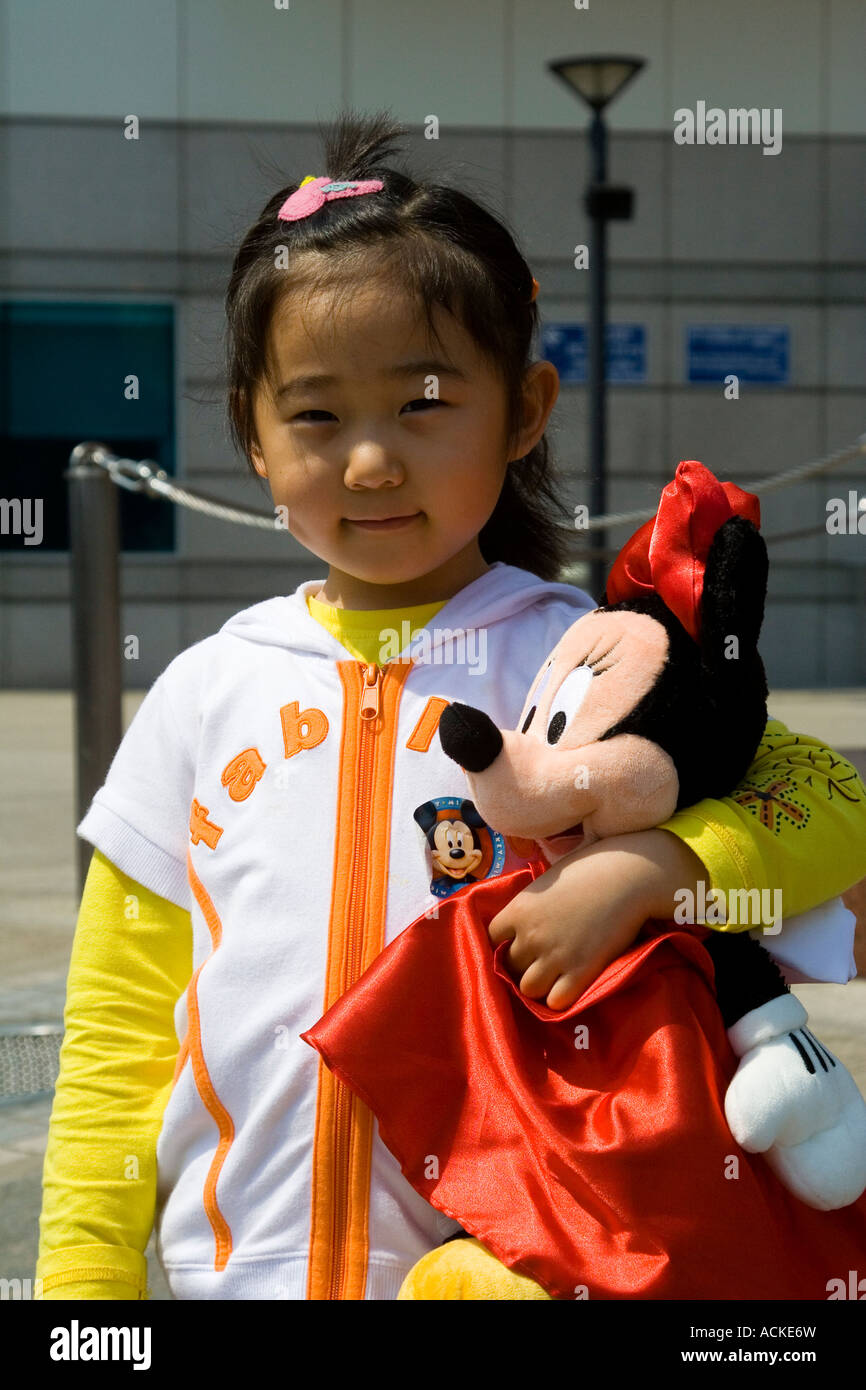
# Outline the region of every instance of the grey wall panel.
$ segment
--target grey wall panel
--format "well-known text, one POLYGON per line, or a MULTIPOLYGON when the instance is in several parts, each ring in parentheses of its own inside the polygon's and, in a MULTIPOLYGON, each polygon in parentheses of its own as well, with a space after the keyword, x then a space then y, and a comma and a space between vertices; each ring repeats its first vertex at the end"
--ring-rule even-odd
MULTIPOLYGON (((624 388, 611 388, 607 399, 608 469, 611 476, 622 474, 646 476, 655 485, 667 480, 680 458, 666 444, 666 392, 649 388, 624 388)), ((578 387, 563 387, 553 412, 552 423, 548 428, 557 460, 569 484, 582 485, 588 478, 588 400, 586 390, 578 387)), ((588 482, 583 491, 588 492, 588 482)))
MULTIPOLYGON (((658 504, 662 485, 656 480, 639 475, 635 476, 615 476, 610 478, 608 486, 608 509, 610 513, 623 513, 639 509, 654 509, 658 504)), ((613 537, 613 543, 619 548, 641 523, 636 521, 623 524, 616 528, 616 533, 613 537)), ((669 482, 674 469, 664 481, 669 482)))
POLYGON ((514 221, 522 234, 523 247, 531 264, 534 257, 553 257, 570 267, 573 260, 573 246, 587 241, 587 227, 581 199, 588 172, 588 162, 585 136, 577 134, 519 132, 512 136, 510 142, 511 203, 514 221))
POLYGON ((130 253, 173 253, 179 244, 178 135, 170 125, 145 125, 138 140, 126 140, 120 116, 116 122, 88 124, 58 121, 12 123, 9 132, 9 164, 4 173, 9 199, 7 228, 10 246, 35 251, 43 249, 54 255, 66 249, 101 255, 108 283, 123 284, 126 278, 125 262, 130 253))
POLYGON ((858 499, 864 498, 864 471, 828 476, 819 486, 819 508, 826 532, 825 552, 827 560, 835 566, 840 566, 850 582, 866 593, 866 511, 856 509, 856 500, 852 506, 852 491, 858 499), (844 530, 837 530, 840 516, 844 530), (832 530, 826 530, 832 517, 832 530))
MULTIPOLYGON (((866 198, 862 195, 866 184, 866 141, 854 138, 828 142, 826 147, 827 229, 827 255, 832 262, 857 262, 862 266, 866 253, 866 198)), ((861 91, 861 106, 866 106, 861 91)))
MULTIPOLYGON (((855 391, 843 393, 829 391, 824 398, 825 431, 821 452, 829 453, 841 447, 856 444, 859 438, 866 435, 866 403, 863 392, 855 391)), ((866 454, 862 454, 859 464, 855 461, 848 465, 845 471, 852 477, 858 471, 861 478, 866 470, 866 454)))
MULTIPOLYGON (((197 510, 185 509, 185 554, 200 559, 228 561, 233 559, 248 560, 252 559, 273 561, 294 559, 303 551, 296 540, 285 530, 255 528, 214 518, 197 510)), ((261 496, 252 480, 247 484, 245 480, 238 482, 226 476, 219 479, 219 488, 206 489, 210 495, 267 513, 274 511, 261 496)), ((199 486, 204 492, 204 487, 199 480, 199 486)))
POLYGON ((406 154, 411 165, 430 181, 458 187, 467 192, 500 217, 514 217, 514 173, 511 165, 513 142, 497 131, 486 132, 463 128, 451 129, 446 122, 440 129, 439 139, 426 139, 419 130, 405 141, 406 154))
MULTIPOLYGON (((221 383, 195 381, 185 386, 181 402, 186 436, 186 444, 182 454, 183 476, 193 485, 221 495, 222 478, 244 478, 249 470, 244 460, 235 454, 229 440, 223 402, 224 389, 221 383)), ((251 495, 246 505, 260 505, 251 495)))
POLYGON ((680 457, 669 441, 667 429, 667 393, 657 388, 623 388, 611 390, 608 399, 607 426, 609 457, 612 471, 644 476, 656 487, 669 479, 680 457))
POLYGON ((718 474, 749 483, 817 457, 823 441, 818 393, 809 392, 786 393, 780 390, 740 395, 740 400, 726 400, 715 390, 681 388, 670 393, 671 437, 675 453, 681 458, 695 457, 718 474))
MULTIPOLYGON (((181 114, 197 121, 290 123, 310 120, 339 106, 350 49, 346 7, 342 0, 318 0, 315 5, 297 4, 252 6, 233 0, 187 0, 174 6, 184 47, 179 58, 181 114)), ((374 11, 372 26, 378 31, 380 23, 374 11)))
POLYGON ((181 291, 186 280, 197 283, 193 267, 171 252, 138 250, 129 252, 116 247, 109 255, 102 251, 95 255, 82 248, 73 249, 61 246, 32 251, 22 248, 0 250, 0 282, 3 288, 21 297, 50 296, 54 298, 86 297, 90 299, 169 298, 181 291))
MULTIPOLYGON (((529 255, 558 257, 571 265, 575 244, 589 244, 589 223, 583 207, 584 188, 590 171, 586 134, 516 132, 511 141, 513 152, 512 193, 515 221, 523 229, 529 255)), ((669 195, 668 142, 657 136, 619 136, 609 145, 608 174, 609 182, 631 186, 635 192, 635 219, 611 224, 609 241, 612 252, 622 261, 651 259, 665 255, 665 207, 669 195)))
POLYGON ((761 498, 762 530, 768 539, 794 534, 790 540, 771 541, 769 549, 771 564, 796 563, 807 561, 825 561, 831 558, 828 549, 828 538, 825 528, 824 485, 820 479, 812 479, 769 493, 761 498))
MULTIPOLYGON (((831 604, 826 607, 823 616, 824 667, 819 685, 830 687, 863 686, 866 682, 866 587, 858 600, 850 604, 831 604)), ((861 735, 866 727, 866 700, 863 709, 863 722, 859 731, 861 735)))
POLYGON ((827 683, 822 658, 822 634, 826 613, 825 605, 801 601, 794 603, 775 599, 775 594, 781 592, 782 586, 778 579, 772 587, 766 610, 760 645, 770 688, 799 688, 822 687, 827 683))
POLYGON ((433 110, 444 121, 489 127, 568 128, 584 118, 576 100, 546 70, 549 59, 579 52, 630 51, 648 60, 648 65, 611 108, 613 129, 651 130, 672 125, 674 109, 704 96, 709 103, 782 106, 787 132, 865 133, 866 119, 862 98, 863 8, 861 0, 761 0, 729 0, 723 7, 711 0, 618 0, 614 6, 594 3, 580 10, 562 0, 535 0, 532 5, 490 0, 431 6, 397 0, 318 0, 315 5, 253 6, 234 0, 151 0, 145 7, 130 0, 89 0, 86 5, 7 0, 7 76, 0 109, 15 113, 94 118, 132 109, 152 118, 234 122, 297 122, 314 120, 348 98, 366 107, 387 100, 401 116, 416 119, 433 110))
POLYGON ((164 601, 147 603, 139 601, 123 603, 121 618, 121 670, 124 689, 136 689, 151 683, 182 648, 183 610, 179 604, 164 601), (136 648, 129 641, 130 636, 138 639, 138 657, 125 655, 136 648))
MULTIPOLYGON (((186 294, 182 301, 178 318, 178 351, 186 379, 205 385, 217 380, 223 371, 222 334, 225 321, 223 302, 224 284, 221 291, 212 295, 186 294)), ((229 267, 225 267, 222 278, 227 281, 229 267)))
POLYGON ((219 126, 187 127, 183 133, 184 172, 182 242, 186 251, 204 251, 230 258, 240 239, 275 191, 312 173, 328 172, 318 170, 320 142, 309 129, 219 126))
POLYGON ((826 308, 825 326, 828 380, 835 386, 856 388, 862 394, 860 398, 866 402, 866 308, 862 305, 831 305, 826 308))
POLYGON ((68 687, 71 683, 71 664, 72 642, 69 603, 40 600, 36 602, 10 603, 6 618, 5 684, 11 688, 35 688, 52 689, 68 687))
MULTIPOLYGON (((412 110, 419 121, 429 114, 438 115, 443 128, 468 123, 498 127, 508 122, 512 74, 508 66, 510 7, 501 0, 473 0, 473 4, 447 5, 406 4, 404 0, 376 0, 375 6, 355 4, 343 8, 347 78, 354 100, 371 109, 382 102, 383 81, 387 82, 388 99, 399 109, 412 110)), ((546 25, 551 8, 549 3, 534 15, 536 27, 546 25)))
POLYGON ((821 200, 814 195, 820 183, 824 154, 822 141, 791 138, 777 156, 764 156, 758 146, 721 145, 717 146, 677 145, 671 163, 673 210, 670 253, 675 260, 722 261, 812 261, 821 255, 821 200))
MULTIPOLYGON (((257 601, 254 596, 247 601, 227 600, 201 601, 187 605, 184 611, 181 639, 181 649, 217 632, 228 619, 257 601)), ((299 570, 287 566, 284 576, 284 583, 276 587, 272 584, 267 592, 262 594, 262 598, 273 597, 279 593, 291 594, 301 581, 316 577, 315 568, 299 570)))
POLYGON ((70 579, 70 567, 65 556, 40 552, 35 546, 29 555, 23 556, 21 552, 13 552, 4 556, 0 571, 3 575, 3 595, 10 602, 33 600, 68 602, 70 579))

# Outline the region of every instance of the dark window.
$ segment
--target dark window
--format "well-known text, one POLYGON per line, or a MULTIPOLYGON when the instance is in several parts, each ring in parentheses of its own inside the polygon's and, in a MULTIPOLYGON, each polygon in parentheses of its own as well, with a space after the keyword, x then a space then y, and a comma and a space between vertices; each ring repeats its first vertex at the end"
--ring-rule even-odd
MULTIPOLYGON (((34 500, 42 498, 42 544, 25 544, 25 535, 12 533, 12 508, 4 506, 0 526, 0 550, 26 551, 68 550, 68 482, 63 476, 74 444, 89 439, 101 441, 119 456, 151 459, 168 473, 175 474, 174 405, 174 313, 172 305, 17 302, 0 303, 0 498, 22 499, 21 516, 28 516, 22 500, 31 499, 30 516, 34 518, 34 500), (138 399, 127 399, 126 378, 138 378, 138 399)), ((117 487, 122 549, 130 551, 173 551, 175 544, 174 506, 117 487)))

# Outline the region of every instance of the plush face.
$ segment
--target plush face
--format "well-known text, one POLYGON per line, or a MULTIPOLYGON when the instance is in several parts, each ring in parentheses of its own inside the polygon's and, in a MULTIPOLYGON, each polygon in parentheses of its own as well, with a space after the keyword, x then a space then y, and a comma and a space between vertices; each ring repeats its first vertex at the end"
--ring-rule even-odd
POLYGON ((460 819, 439 821, 432 832, 433 845, 432 856, 433 865, 450 877, 460 879, 473 872, 483 858, 482 853, 475 845, 472 829, 460 819))
POLYGON ((669 639, 664 625, 645 612, 597 610, 580 619, 564 635, 533 682, 515 732, 498 731, 480 712, 453 706, 454 714, 440 725, 443 748, 465 766, 473 800, 484 820, 506 835, 538 841, 550 861, 597 838, 655 826, 674 812, 680 784, 672 758, 656 742, 632 733, 603 736, 628 716, 652 689, 668 661, 669 639), (467 718, 480 736, 471 751, 467 744, 467 718))

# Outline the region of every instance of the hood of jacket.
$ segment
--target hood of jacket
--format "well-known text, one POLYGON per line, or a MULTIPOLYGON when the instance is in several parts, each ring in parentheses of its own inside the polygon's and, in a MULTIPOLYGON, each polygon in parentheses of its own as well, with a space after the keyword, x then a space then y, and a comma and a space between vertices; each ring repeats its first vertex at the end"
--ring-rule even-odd
MULTIPOLYGON (((575 620, 595 602, 583 591, 569 584, 546 581, 528 571, 496 561, 486 572, 445 602, 428 629, 431 633, 430 649, 452 640, 458 632, 486 628, 531 608, 563 600, 575 608, 575 620)), ((320 588, 322 580, 303 581, 293 593, 268 599, 250 606, 229 618, 219 631, 247 641, 333 657, 346 657, 346 651, 333 635, 310 615, 306 599, 320 588)), ((411 643, 407 641, 399 655, 407 654, 411 643)))

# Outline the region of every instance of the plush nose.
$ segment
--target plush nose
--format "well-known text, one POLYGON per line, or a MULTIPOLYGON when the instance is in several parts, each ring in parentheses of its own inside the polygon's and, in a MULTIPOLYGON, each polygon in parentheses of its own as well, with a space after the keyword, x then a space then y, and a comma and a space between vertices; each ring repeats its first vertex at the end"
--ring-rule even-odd
POLYGON ((491 765, 503 747, 503 739, 500 731, 490 718, 481 710, 456 702, 448 705, 442 712, 438 726, 441 745, 448 756, 470 773, 481 773, 491 765))

